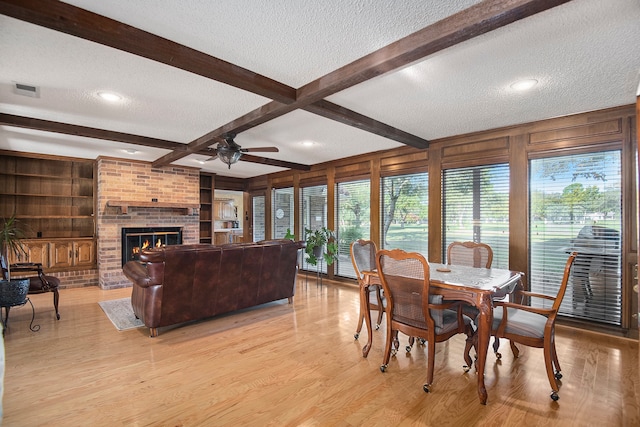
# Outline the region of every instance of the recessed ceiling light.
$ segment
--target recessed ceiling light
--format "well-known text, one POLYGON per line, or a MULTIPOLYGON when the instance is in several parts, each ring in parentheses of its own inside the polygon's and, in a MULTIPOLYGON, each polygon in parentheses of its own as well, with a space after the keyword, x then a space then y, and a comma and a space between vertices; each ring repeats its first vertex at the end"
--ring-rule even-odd
POLYGON ((520 91, 524 91, 530 89, 535 86, 538 82, 537 80, 533 79, 523 79, 525 80, 520 80, 511 84, 510 87, 514 90, 520 91))
POLYGON ((124 150, 126 153, 130 154, 134 154, 138 153, 138 150, 134 149, 128 149, 124 150))
POLYGON ((111 92, 106 92, 102 91, 97 94, 101 99, 111 102, 116 102, 121 100, 122 98, 121 96, 115 93, 111 92))
POLYGON ((309 140, 304 140, 306 141, 302 141, 301 143, 303 146, 310 147, 316 144, 314 143, 316 142, 309 140))

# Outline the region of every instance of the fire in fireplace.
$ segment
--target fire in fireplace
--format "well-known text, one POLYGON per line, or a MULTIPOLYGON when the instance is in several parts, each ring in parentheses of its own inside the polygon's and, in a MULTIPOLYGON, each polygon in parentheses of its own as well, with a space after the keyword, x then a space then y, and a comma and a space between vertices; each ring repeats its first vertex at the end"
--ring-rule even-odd
POLYGON ((182 228, 178 227, 146 227, 144 228, 122 228, 122 265, 131 260, 138 260, 140 251, 151 246, 159 247, 170 245, 178 245, 182 244, 182 228))

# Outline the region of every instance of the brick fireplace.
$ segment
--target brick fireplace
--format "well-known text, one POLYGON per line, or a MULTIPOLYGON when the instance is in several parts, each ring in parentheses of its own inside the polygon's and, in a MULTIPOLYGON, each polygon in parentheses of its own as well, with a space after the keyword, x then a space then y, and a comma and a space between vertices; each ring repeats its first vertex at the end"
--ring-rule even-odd
POLYGON ((111 158, 101 157, 96 161, 97 203, 97 249, 98 285, 103 289, 108 289, 132 286, 122 272, 122 228, 180 228, 182 232, 182 240, 183 244, 199 243, 199 209, 186 209, 185 206, 199 206, 199 170, 195 168, 172 166, 153 168, 150 163, 111 158))

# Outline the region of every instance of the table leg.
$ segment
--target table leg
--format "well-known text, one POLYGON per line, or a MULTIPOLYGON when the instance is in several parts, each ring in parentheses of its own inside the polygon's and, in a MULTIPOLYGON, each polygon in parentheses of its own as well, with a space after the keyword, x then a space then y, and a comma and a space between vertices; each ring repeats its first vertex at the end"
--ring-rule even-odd
POLYGON ((369 309, 370 303, 369 296, 370 294, 368 285, 364 285, 360 287, 360 302, 361 306, 360 309, 364 316, 368 335, 367 344, 362 348, 363 357, 367 357, 372 345, 372 328, 370 308, 369 309))
POLYGON ((477 361, 478 391, 479 399, 482 404, 486 404, 487 400, 487 393, 484 381, 484 377, 485 367, 493 320, 492 309, 492 303, 490 295, 480 295, 477 307, 479 309, 477 337, 477 350, 478 356, 477 361))

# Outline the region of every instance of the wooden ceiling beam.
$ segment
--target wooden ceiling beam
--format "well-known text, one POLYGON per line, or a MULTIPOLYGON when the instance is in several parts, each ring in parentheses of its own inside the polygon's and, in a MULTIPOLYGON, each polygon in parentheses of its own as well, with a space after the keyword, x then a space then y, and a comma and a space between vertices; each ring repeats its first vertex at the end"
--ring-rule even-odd
MULTIPOLYGON (((36 130, 84 137, 131 144, 136 145, 182 152, 187 151, 187 144, 154 138, 119 132, 106 130, 39 119, 0 113, 0 125, 3 125, 36 130)), ((240 159, 242 161, 299 170, 310 170, 310 166, 308 165, 249 155, 243 153, 240 159)), ((193 153, 211 156, 211 152, 204 149, 193 153)))
POLYGON ((72 5, 58 1, 34 0, 0 0, 0 14, 68 34, 140 56, 214 80, 284 103, 294 102, 296 95, 296 89, 233 64, 164 38, 72 5))
MULTIPOLYGON (((265 106, 265 121, 257 117, 262 111, 262 107, 222 127, 227 132, 240 132, 289 112, 297 108, 305 108, 310 105, 338 92, 390 71, 400 68, 432 54, 504 26, 567 2, 571 0, 486 0, 431 25, 313 81, 298 89, 296 101, 284 108, 273 102, 265 106), (243 126, 234 129, 234 122, 243 126)), ((222 135, 218 129, 188 144, 200 148, 214 137, 222 135)), ((173 152, 156 161, 153 165, 162 166, 183 157, 185 153, 173 152)), ((382 127, 375 127, 377 135, 388 130, 382 127)), ((316 107, 310 108, 322 111, 316 107)))
POLYGON ((37 130, 92 138, 111 141, 114 141, 137 145, 170 150, 186 150, 186 144, 154 138, 107 130, 39 119, 0 113, 0 125, 4 125, 37 130))
POLYGON ((296 105, 307 105, 368 80, 410 64, 435 53, 554 7, 566 3, 571 0, 485 0, 455 14, 441 20, 327 74, 297 89, 296 105))
POLYGON ((370 118, 361 114, 325 100, 320 100, 303 108, 304 110, 347 125, 411 146, 416 148, 423 149, 428 148, 429 142, 426 140, 370 118))

